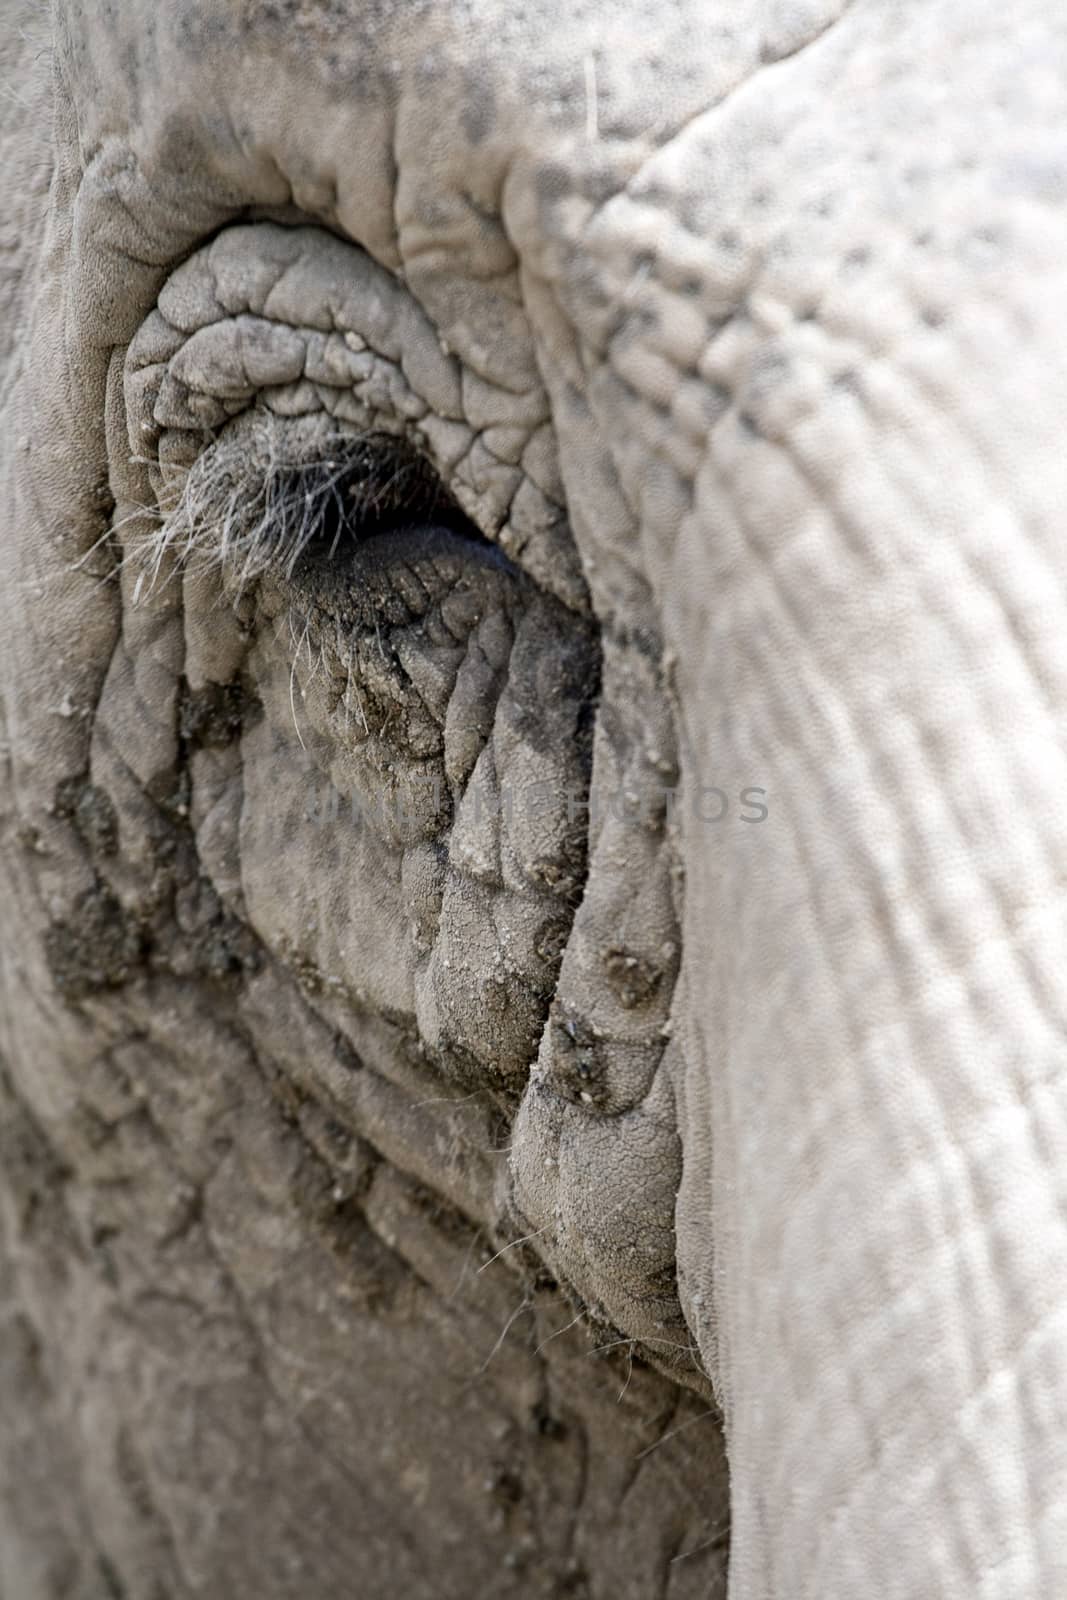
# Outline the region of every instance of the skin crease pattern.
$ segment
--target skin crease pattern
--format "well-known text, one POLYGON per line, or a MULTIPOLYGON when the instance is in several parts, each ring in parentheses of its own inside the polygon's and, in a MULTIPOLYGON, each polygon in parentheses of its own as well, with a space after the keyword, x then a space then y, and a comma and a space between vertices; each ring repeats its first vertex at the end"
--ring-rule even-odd
POLYGON ((1038 0, 1004 13, 989 0, 530 0, 1 1, 0 383, 4 580, 0 587, 0 1595, 5 1600, 219 1600, 228 1595, 611 1600, 1042 1600, 1067 1590, 1066 639, 1067 22, 1038 0))

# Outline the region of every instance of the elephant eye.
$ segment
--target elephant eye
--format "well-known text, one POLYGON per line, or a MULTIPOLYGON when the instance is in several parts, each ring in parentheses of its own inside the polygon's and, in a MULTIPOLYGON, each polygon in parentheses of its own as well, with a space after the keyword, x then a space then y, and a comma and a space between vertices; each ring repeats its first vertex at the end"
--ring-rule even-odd
POLYGON ((492 548, 447 492, 430 463, 405 441, 381 434, 371 434, 355 440, 338 440, 327 456, 272 472, 266 485, 268 533, 272 564, 281 565, 289 576, 313 566, 343 568, 364 544, 422 526, 439 530, 442 534, 492 548))
POLYGON ((252 417, 212 444, 190 468, 178 503, 151 546, 150 558, 157 573, 166 557, 176 557, 182 566, 218 568, 227 584, 242 590, 249 581, 269 573, 294 581, 315 573, 321 581, 331 570, 342 582, 357 552, 368 544, 420 528, 432 529, 439 542, 462 541, 488 555, 496 549, 465 515, 430 463, 407 439, 379 431, 360 435, 285 428, 272 418, 252 417))

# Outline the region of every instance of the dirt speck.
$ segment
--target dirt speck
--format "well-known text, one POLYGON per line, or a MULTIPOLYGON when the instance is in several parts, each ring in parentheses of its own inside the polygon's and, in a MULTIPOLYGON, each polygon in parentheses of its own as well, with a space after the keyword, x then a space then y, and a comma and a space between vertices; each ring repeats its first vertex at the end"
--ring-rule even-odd
POLYGON ((113 804, 106 791, 94 785, 82 775, 71 779, 66 779, 57 785, 54 804, 55 815, 69 820, 94 857, 110 857, 116 853, 119 841, 118 818, 113 804))
POLYGON ((120 986, 129 981, 143 959, 145 944, 143 931, 137 919, 131 916, 109 890, 99 884, 79 896, 66 920, 52 925, 45 933, 45 954, 57 988, 69 998, 80 998, 101 990, 120 986))
POLYGON ((258 703, 243 685, 238 682, 223 685, 208 683, 195 692, 184 685, 179 705, 179 736, 190 747, 225 747, 238 737, 243 727, 259 709, 258 703))

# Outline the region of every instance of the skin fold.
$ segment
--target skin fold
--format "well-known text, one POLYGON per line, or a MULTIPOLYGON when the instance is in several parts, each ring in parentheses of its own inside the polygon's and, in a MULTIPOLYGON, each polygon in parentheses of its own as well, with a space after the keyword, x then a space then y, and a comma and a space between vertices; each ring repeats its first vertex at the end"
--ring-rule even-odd
POLYGON ((57 2, 51 16, 7 0, 0 273, 5 578, 0 597, 0 1589, 10 1599, 326 1594, 1039 1600, 1067 1589, 1067 1151, 1065 1045, 1067 353, 1067 25, 1038 0, 1004 13, 985 0, 681 0, 667 7, 435 0, 57 2))

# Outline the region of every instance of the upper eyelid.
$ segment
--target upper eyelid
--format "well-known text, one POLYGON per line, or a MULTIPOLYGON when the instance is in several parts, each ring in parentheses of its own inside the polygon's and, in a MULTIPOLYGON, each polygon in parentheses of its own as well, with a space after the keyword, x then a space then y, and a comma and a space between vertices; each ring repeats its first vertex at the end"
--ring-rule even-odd
POLYGON ((459 364, 441 351, 428 321, 398 283, 356 249, 314 229, 284 230, 268 223, 232 228, 180 266, 162 288, 156 307, 130 345, 125 364, 124 387, 131 451, 152 455, 168 432, 215 429, 265 391, 274 390, 281 409, 292 414, 320 407, 358 427, 400 425, 427 413, 461 422, 463 414, 459 364), (418 393, 404 372, 405 351, 418 351, 418 393), (312 386, 302 399, 292 389, 303 382, 312 386), (362 387, 366 398, 360 404, 350 397, 362 387))

